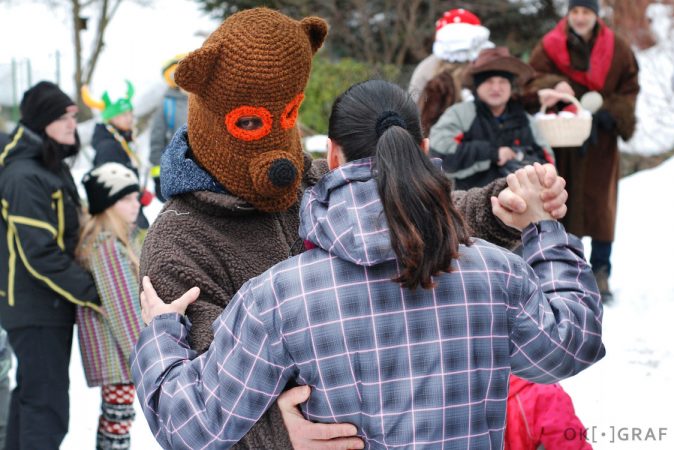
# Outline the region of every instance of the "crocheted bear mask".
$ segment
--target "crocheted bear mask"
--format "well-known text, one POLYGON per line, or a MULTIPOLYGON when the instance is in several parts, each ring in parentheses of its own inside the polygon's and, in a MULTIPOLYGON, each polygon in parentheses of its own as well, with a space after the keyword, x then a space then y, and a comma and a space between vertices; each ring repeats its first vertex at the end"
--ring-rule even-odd
POLYGON ((237 13, 229 17, 207 38, 202 47, 192 52, 181 61, 174 75, 177 84, 190 93, 188 103, 188 134, 190 146, 197 162, 228 190, 260 210, 270 212, 286 210, 298 200, 297 192, 304 170, 304 159, 296 120, 310 72, 313 55, 321 46, 327 33, 327 22, 317 17, 310 17, 297 21, 267 8, 256 8, 237 13))

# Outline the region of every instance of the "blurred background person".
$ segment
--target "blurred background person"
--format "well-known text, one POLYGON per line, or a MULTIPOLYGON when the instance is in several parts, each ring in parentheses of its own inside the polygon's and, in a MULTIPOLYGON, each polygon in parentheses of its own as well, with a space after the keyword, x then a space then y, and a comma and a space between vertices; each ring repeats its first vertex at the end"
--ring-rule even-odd
POLYGON ((569 194, 568 213, 563 222, 571 234, 592 237, 591 263, 603 300, 607 302, 613 299, 608 280, 611 272, 611 254, 616 222, 618 181, 620 176, 620 156, 618 148, 618 136, 627 141, 633 135, 636 124, 635 106, 639 90, 637 61, 629 45, 612 31, 599 17, 599 0, 568 0, 568 14, 538 44, 533 51, 529 62, 538 74, 527 89, 531 94, 547 88, 540 100, 545 106, 554 106, 560 98, 548 89, 572 95, 578 98, 591 91, 597 91, 603 98, 603 104, 593 117, 594 132, 583 149, 573 148, 559 148, 554 150, 560 175, 566 179, 569 194))
POLYGON ((151 166, 150 173, 154 181, 155 196, 164 203, 165 199, 161 193, 160 174, 161 157, 165 149, 170 142, 177 129, 187 122, 187 94, 175 83, 174 72, 185 54, 179 54, 167 61, 162 67, 162 76, 168 87, 163 97, 162 103, 157 109, 152 119, 151 128, 149 161, 151 166))
MULTIPOLYGON (((490 32, 486 27, 482 26, 479 17, 467 10, 461 8, 447 11, 436 22, 436 33, 432 53, 419 63, 412 74, 408 90, 414 100, 421 106, 423 101, 421 95, 427 83, 440 72, 447 71, 452 75, 455 83, 453 103, 462 100, 462 88, 463 72, 469 63, 475 60, 482 49, 494 47, 493 43, 489 40, 490 32)), ((470 92, 467 93, 470 98, 470 92)))
MULTIPOLYGON (((131 101, 134 95, 134 86, 127 80, 127 90, 126 95, 113 102, 106 90, 103 94, 101 100, 94 100, 87 85, 82 87, 82 96, 86 104, 91 108, 100 111, 102 122, 96 124, 92 137, 91 144, 95 152, 93 164, 95 168, 107 162, 117 162, 133 170, 137 177, 141 179, 142 162, 134 147, 134 120, 133 107, 131 101)), ((149 227, 149 222, 141 208, 138 215, 137 224, 140 229, 145 230, 149 227)), ((152 200, 152 194, 142 188, 140 200, 143 207, 149 205, 152 200)))
POLYGON ((84 176, 83 183, 87 194, 90 216, 84 224, 76 253, 79 262, 92 273, 101 301, 102 314, 87 308, 78 308, 77 315, 78 335, 84 370, 88 386, 101 386, 101 408, 96 437, 96 448, 121 450, 130 448, 130 429, 135 415, 133 405, 135 390, 131 380, 129 364, 130 353, 138 338, 142 324, 138 299, 138 275, 140 244, 135 224, 140 206, 138 196, 140 187, 137 176, 128 168, 119 163, 111 162, 94 168, 84 176))
POLYGON ((445 111, 430 132, 431 154, 443 160, 443 170, 454 182, 457 189, 467 189, 484 186, 526 164, 555 162, 551 151, 538 133, 532 117, 528 115, 519 101, 513 98, 514 88, 528 81, 534 73, 531 67, 517 58, 510 55, 506 47, 483 49, 476 61, 467 69, 466 76, 473 88, 475 95, 473 100, 456 104, 445 111))

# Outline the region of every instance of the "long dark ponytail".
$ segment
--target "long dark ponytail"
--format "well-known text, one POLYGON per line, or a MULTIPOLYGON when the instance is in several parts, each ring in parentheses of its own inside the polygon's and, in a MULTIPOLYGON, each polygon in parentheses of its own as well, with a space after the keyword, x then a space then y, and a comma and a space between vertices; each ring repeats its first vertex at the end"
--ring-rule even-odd
POLYGON ((370 80, 353 86, 340 96, 333 105, 329 126, 329 137, 341 147, 347 162, 373 156, 373 172, 389 228, 392 247, 402 267, 400 276, 393 280, 408 288, 429 288, 434 286, 431 277, 441 272, 449 272, 452 259, 458 258, 458 244, 470 244, 468 229, 462 217, 455 208, 451 200, 451 183, 422 151, 420 145, 423 139, 417 107, 411 98, 400 87, 382 80, 370 80))

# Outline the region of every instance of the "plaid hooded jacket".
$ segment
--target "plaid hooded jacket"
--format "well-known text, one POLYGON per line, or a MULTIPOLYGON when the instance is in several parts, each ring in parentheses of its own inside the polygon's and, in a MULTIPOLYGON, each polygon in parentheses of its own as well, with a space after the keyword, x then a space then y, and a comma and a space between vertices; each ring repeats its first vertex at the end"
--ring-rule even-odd
POLYGON ((244 285, 213 326, 215 338, 209 350, 198 357, 187 345, 189 320, 173 313, 159 316, 143 331, 132 356, 132 373, 146 418, 161 445, 167 448, 228 448, 243 436, 283 390, 290 379, 313 387, 310 399, 302 408, 305 417, 316 422, 353 422, 368 448, 502 448, 509 373, 538 383, 550 383, 571 376, 602 358, 605 352, 601 339, 602 309, 593 276, 583 257, 581 242, 553 221, 530 226, 523 232, 524 259, 477 238, 471 246, 460 248, 461 257, 453 263, 453 272, 435 276, 436 288, 408 290, 391 281, 399 272, 371 169, 371 159, 349 163, 323 177, 303 198, 300 235, 319 247, 280 263, 244 285))

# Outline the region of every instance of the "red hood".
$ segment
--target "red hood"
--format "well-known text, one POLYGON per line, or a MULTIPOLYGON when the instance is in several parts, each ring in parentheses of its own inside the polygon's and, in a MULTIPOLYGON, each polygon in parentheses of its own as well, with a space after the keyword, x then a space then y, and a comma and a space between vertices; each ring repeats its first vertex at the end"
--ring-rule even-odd
POLYGON ((510 398, 521 392, 527 388, 532 387, 533 383, 522 379, 512 374, 510 376, 510 385, 508 394, 508 398, 510 398))

